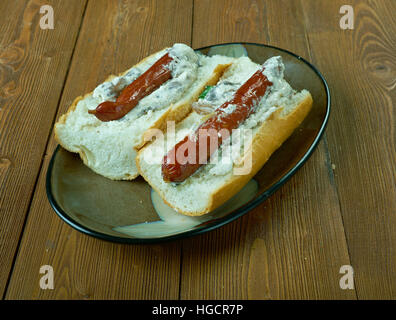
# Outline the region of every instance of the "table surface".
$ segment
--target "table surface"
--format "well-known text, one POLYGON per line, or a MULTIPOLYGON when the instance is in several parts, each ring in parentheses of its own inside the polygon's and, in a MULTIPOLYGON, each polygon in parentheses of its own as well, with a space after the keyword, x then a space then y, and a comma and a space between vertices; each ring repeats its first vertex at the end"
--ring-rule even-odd
POLYGON ((354 11, 354 30, 344 30, 340 26, 342 0, 275 0, 257 1, 235 0, 135 0, 131 1, 83 0, 12 0, 0 2, 0 291, 3 299, 383 299, 396 298, 396 164, 395 138, 396 38, 396 0, 373 1, 348 0, 354 11), (61 221, 48 204, 45 189, 45 177, 49 161, 56 144, 53 135, 53 125, 76 97, 90 91, 110 74, 120 73, 151 53, 177 42, 183 42, 196 48, 208 45, 236 41, 266 43, 293 51, 316 65, 328 81, 332 97, 332 112, 324 137, 313 155, 298 173, 268 200, 238 220, 211 232, 188 239, 156 245, 127 245, 108 243, 80 233, 61 221), (52 265, 54 272, 54 289, 42 290, 39 285, 42 265, 52 265), (54 11, 54 29, 41 30, 40 6, 50 4, 54 11), (341 289, 342 265, 353 266, 353 288, 341 289))

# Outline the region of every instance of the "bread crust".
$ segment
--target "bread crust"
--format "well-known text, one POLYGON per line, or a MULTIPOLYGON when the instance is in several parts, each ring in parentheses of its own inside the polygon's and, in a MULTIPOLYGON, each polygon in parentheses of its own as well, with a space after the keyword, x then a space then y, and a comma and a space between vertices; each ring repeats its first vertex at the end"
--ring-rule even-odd
MULTIPOLYGON (((245 175, 233 175, 225 181, 222 185, 211 194, 207 206, 201 211, 193 212, 189 211, 185 211, 168 202, 162 191, 152 185, 153 189, 161 196, 165 203, 180 213, 191 216, 199 216, 208 213, 212 211, 224 203, 242 189, 251 178, 259 171, 269 158, 290 136, 306 117, 312 107, 313 101, 311 94, 308 94, 306 98, 291 112, 285 116, 282 115, 282 108, 278 109, 272 113, 268 119, 261 125, 254 136, 250 145, 245 152, 241 160, 236 166, 243 167, 243 163, 247 160, 251 150, 252 162, 252 168, 249 174, 245 175)), ((141 169, 140 162, 140 157, 143 151, 142 149, 136 158, 136 162, 138 170, 145 180, 150 183, 148 178, 141 169)))

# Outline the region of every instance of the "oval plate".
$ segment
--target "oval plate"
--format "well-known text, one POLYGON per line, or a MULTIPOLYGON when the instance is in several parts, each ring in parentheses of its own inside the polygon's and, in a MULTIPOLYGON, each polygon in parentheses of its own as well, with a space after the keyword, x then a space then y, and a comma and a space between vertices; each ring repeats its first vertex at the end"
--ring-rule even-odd
POLYGON ((206 55, 219 54, 238 57, 246 54, 254 61, 261 64, 270 57, 277 55, 282 56, 285 66, 285 78, 294 89, 300 90, 306 88, 311 92, 314 102, 311 112, 300 126, 292 135, 271 157, 250 183, 248 193, 240 203, 238 195, 212 213, 199 218, 185 218, 182 214, 179 219, 175 219, 176 215, 168 215, 169 219, 160 219, 152 203, 151 187, 140 177, 132 181, 113 181, 96 174, 83 164, 78 155, 70 153, 58 146, 51 159, 47 173, 46 188, 49 201, 56 213, 67 223, 83 233, 105 240, 123 243, 153 243, 182 238, 203 233, 215 229, 240 217, 264 201, 292 176, 312 154, 322 135, 328 120, 330 109, 330 98, 329 89, 325 80, 318 70, 308 62, 294 53, 272 46, 250 43, 228 43, 196 49, 206 55))

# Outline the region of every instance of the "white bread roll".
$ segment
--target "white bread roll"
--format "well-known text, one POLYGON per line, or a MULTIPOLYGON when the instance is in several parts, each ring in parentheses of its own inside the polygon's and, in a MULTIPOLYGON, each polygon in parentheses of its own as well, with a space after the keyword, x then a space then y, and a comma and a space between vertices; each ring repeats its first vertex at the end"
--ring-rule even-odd
POLYGON ((191 102, 195 101, 206 85, 214 84, 234 59, 221 56, 207 57, 196 53, 189 47, 183 44, 176 44, 172 47, 164 49, 146 58, 128 70, 118 76, 111 76, 92 92, 76 99, 69 108, 66 114, 62 115, 55 125, 55 138, 63 148, 69 151, 78 153, 85 164, 97 173, 114 180, 130 180, 135 178, 139 175, 135 163, 136 151, 144 145, 144 135, 147 129, 161 127, 168 120, 180 121, 191 111, 191 102), (136 107, 121 119, 107 122, 102 122, 93 115, 88 113, 89 109, 94 109, 105 100, 115 101, 116 97, 126 86, 151 67, 164 53, 169 53, 173 60, 170 66, 172 77, 151 94, 140 100, 136 107))
MULTIPOLYGON (((176 125, 176 139, 171 139, 169 132, 159 137, 139 151, 136 161, 140 173, 166 203, 180 213, 193 216, 201 215, 212 211, 236 194, 257 172, 261 168, 271 155, 292 133, 300 124, 309 112, 313 101, 310 93, 306 90, 299 92, 293 90, 283 77, 284 66, 280 57, 274 57, 266 61, 264 73, 273 84, 268 92, 259 102, 254 112, 240 125, 238 129, 251 129, 251 140, 240 139, 241 144, 231 145, 223 143, 207 163, 200 168, 195 173, 179 184, 165 182, 162 177, 161 167, 162 159, 173 146, 188 134, 195 131, 200 124, 205 120, 205 116, 194 111, 176 125), (235 174, 236 170, 241 169, 250 161, 250 170, 241 174, 235 174)), ((196 109, 211 104, 216 108, 231 98, 240 85, 250 78, 261 66, 244 57, 237 59, 226 71, 215 87, 211 89, 205 97, 194 104, 196 109)), ((233 133, 231 139, 239 140, 233 133)))

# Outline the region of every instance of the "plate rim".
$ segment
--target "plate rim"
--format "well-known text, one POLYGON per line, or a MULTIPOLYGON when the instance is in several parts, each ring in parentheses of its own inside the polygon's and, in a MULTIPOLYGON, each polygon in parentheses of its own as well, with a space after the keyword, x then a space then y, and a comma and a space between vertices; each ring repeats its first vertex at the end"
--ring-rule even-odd
POLYGON ((326 128, 330 114, 331 102, 330 90, 326 80, 319 70, 312 64, 300 56, 288 50, 274 46, 266 44, 251 42, 228 42, 218 44, 210 45, 194 49, 196 51, 204 50, 214 47, 237 44, 246 45, 253 45, 275 49, 293 56, 308 65, 320 78, 325 89, 327 101, 326 113, 318 133, 309 148, 301 158, 284 176, 274 183, 274 185, 254 199, 221 218, 213 219, 217 221, 207 226, 205 222, 199 227, 176 234, 163 237, 153 238, 132 238, 112 236, 98 231, 93 230, 79 223, 72 218, 59 206, 52 193, 51 175, 53 168, 55 157, 61 147, 58 144, 53 153, 46 174, 46 191, 47 197, 52 208, 61 219, 76 230, 95 238, 115 243, 132 244, 149 244, 160 243, 187 238, 208 232, 214 230, 234 221, 249 212, 267 199, 295 174, 310 157, 318 145, 326 128))

